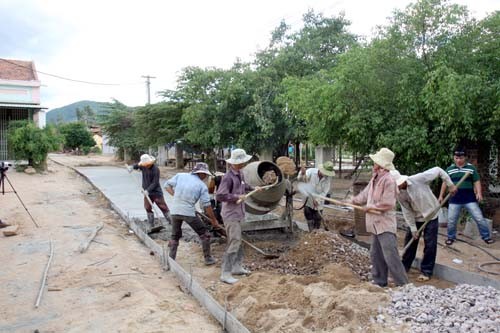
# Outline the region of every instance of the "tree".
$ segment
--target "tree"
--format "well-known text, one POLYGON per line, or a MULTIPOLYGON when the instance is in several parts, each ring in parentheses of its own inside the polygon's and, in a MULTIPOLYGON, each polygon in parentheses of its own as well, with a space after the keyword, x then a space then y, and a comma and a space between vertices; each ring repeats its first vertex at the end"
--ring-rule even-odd
POLYGON ((76 112, 77 118, 78 121, 83 123, 88 127, 96 124, 96 113, 89 105, 85 105, 83 109, 76 108, 76 112))
POLYGON ((92 134, 84 123, 78 122, 64 124, 59 126, 59 130, 61 134, 64 138, 64 142, 65 148, 73 149, 86 150, 91 147, 95 146, 95 142, 93 138, 92 134))
POLYGON ((43 129, 38 128, 32 121, 14 121, 9 124, 7 136, 8 144, 14 155, 17 160, 27 160, 29 165, 46 169, 46 161, 48 152, 58 149, 58 148, 62 141, 62 139, 57 133, 54 127, 49 125, 43 129))
POLYGON ((107 109, 103 114, 98 116, 98 121, 102 128, 103 133, 109 137, 109 144, 117 148, 122 158, 126 159, 138 155, 141 148, 136 137, 135 116, 135 110, 114 99, 114 103, 110 104, 107 109))

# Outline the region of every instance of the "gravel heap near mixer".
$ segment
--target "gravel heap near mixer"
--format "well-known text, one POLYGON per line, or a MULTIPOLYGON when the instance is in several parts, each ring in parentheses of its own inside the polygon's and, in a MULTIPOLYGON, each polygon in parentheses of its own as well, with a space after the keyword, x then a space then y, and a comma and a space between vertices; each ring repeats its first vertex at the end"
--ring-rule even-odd
POLYGON ((425 286, 419 287, 409 284, 400 289, 391 290, 392 303, 388 308, 379 310, 380 314, 376 317, 375 322, 382 324, 389 324, 388 316, 398 324, 408 324, 411 328, 411 332, 500 332, 500 292, 492 287, 486 287, 463 284, 458 285, 454 288, 438 289, 432 286, 425 286))
MULTIPOLYGON (((282 274, 309 275, 318 274, 324 266, 331 263, 340 264, 348 267, 359 277, 361 281, 368 281, 368 276, 370 269, 370 262, 368 250, 360 246, 333 233, 318 230, 311 233, 304 234, 298 241, 294 247, 280 255, 279 259, 271 260, 253 260, 249 262, 250 270, 269 270, 276 271, 282 274)), ((282 248, 267 250, 267 251, 276 253, 283 252, 282 248)))
POLYGON ((270 171, 266 171, 262 177, 263 183, 264 181, 265 185, 270 185, 275 183, 278 177, 277 176, 275 171, 273 170, 268 170, 270 171))

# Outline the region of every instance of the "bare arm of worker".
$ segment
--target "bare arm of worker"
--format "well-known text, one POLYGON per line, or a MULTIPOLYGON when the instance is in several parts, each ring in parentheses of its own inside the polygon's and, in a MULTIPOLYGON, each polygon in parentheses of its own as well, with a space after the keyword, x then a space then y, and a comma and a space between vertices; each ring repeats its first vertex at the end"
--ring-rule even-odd
POLYGON ((165 187, 165 191, 171 195, 172 196, 176 195, 175 194, 174 189, 168 185, 165 187))
POLYGON ((298 175, 297 178, 298 181, 302 181, 305 182, 307 181, 306 170, 305 166, 306 165, 302 164, 298 175))
POLYGON ((477 201, 480 202, 483 200, 482 189, 480 180, 478 180, 474 182, 474 193, 475 191, 477 201))

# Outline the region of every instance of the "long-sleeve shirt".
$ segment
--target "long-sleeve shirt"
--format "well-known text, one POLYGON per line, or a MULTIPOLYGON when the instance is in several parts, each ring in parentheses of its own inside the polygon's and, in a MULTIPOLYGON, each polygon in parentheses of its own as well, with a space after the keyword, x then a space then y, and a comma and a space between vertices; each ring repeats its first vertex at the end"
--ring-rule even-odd
POLYGON ((216 197, 217 201, 222 202, 222 210, 221 214, 224 221, 243 221, 245 217, 244 202, 238 203, 237 202, 241 195, 244 195, 246 191, 252 190, 251 186, 245 183, 243 173, 238 170, 231 168, 223 177, 220 185, 217 190, 216 197))
MULTIPOLYGON (((303 173, 299 173, 297 180, 299 181, 306 182, 312 185, 314 189, 315 193, 314 194, 322 196, 326 196, 330 190, 331 184, 331 177, 326 176, 324 175, 320 180, 318 173, 319 169, 315 168, 310 168, 306 170, 305 175, 303 173)), ((319 206, 315 207, 313 202, 314 198, 313 196, 308 196, 306 199, 306 206, 314 209, 321 210, 323 206, 323 200, 316 200, 319 206)))
POLYGON ((423 222, 426 218, 435 219, 438 214, 438 208, 440 205, 433 193, 429 185, 433 181, 438 177, 449 186, 453 185, 452 180, 444 170, 438 167, 434 167, 421 173, 408 177, 407 181, 407 188, 400 191, 397 197, 401 207, 405 221, 410 228, 412 232, 417 232, 416 221, 423 222))
POLYGON ((197 175, 188 173, 179 173, 165 182, 164 187, 171 187, 174 191, 173 203, 170 207, 170 211, 172 215, 195 216, 195 206, 196 202, 200 201, 200 205, 204 208, 211 205, 207 186, 197 175))
POLYGON ((374 175, 365 189, 352 199, 352 203, 360 205, 366 205, 370 207, 379 208, 390 206, 392 206, 393 210, 386 211, 380 215, 375 214, 368 212, 366 214, 366 227, 368 232, 375 234, 381 234, 385 232, 390 232, 396 234, 397 230, 397 226, 396 217, 394 209, 396 202, 397 187, 395 182, 389 172, 386 169, 384 172, 374 175))
POLYGON ((140 169, 142 173, 142 188, 148 191, 149 195, 163 196, 163 192, 160 185, 159 181, 160 177, 160 172, 158 167, 154 164, 150 167, 139 166, 138 164, 134 164, 133 167, 135 170, 140 169))

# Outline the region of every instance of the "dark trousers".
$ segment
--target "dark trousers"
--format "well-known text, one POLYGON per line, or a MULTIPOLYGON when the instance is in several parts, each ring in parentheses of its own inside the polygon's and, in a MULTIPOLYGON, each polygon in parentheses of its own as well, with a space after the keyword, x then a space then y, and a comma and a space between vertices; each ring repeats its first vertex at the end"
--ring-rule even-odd
MULTIPOLYGON (((423 230, 424 240, 424 253, 420 269, 422 273, 427 276, 432 276, 434 267, 435 265, 437 249, 438 229, 438 218, 430 221, 423 230)), ((419 241, 415 239, 408 249, 403 255, 402 262, 407 272, 410 268, 416 256, 419 241)), ((411 240, 412 236, 410 229, 408 229, 405 238, 405 245, 411 240)), ((424 222, 416 222, 417 229, 420 229, 424 222)))
POLYGON ((205 224, 201 220, 201 219, 195 216, 172 215, 172 233, 171 240, 178 241, 182 236, 182 226, 183 220, 199 235, 202 240, 208 237, 209 239, 208 229, 205 224))
MULTIPOLYGON (((149 195, 149 197, 152 203, 156 204, 158 207, 162 212, 164 214, 168 213, 169 211, 168 207, 165 201, 163 196, 157 195, 149 195)), ((144 206, 145 210, 149 213, 153 213, 153 208, 145 196, 144 197, 144 206)))
POLYGON ((311 208, 307 206, 304 206, 304 215, 307 221, 313 221, 313 225, 314 229, 320 229, 322 217, 319 211, 311 208))

